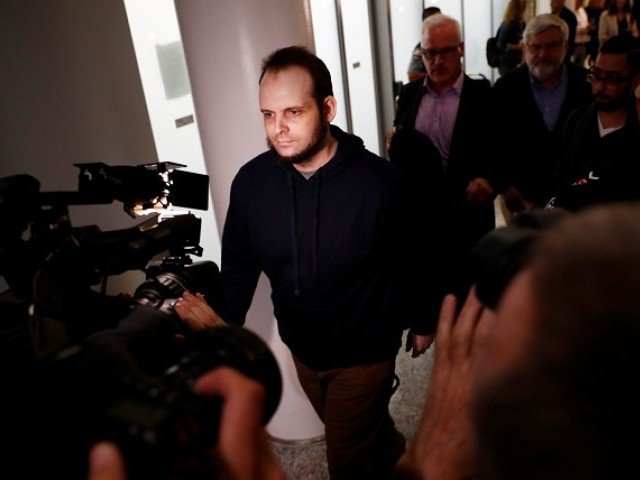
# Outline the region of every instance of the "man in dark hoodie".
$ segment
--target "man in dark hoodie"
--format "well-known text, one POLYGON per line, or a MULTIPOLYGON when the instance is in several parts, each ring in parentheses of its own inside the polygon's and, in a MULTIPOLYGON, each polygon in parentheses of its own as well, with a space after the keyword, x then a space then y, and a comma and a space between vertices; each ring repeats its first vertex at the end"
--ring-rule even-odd
MULTIPOLYGON (((329 470, 332 479, 388 478, 404 447, 404 440, 387 411, 394 381, 395 360, 404 328, 411 326, 409 342, 416 357, 431 345, 439 301, 433 291, 409 279, 411 271, 423 272, 427 267, 420 257, 429 252, 428 243, 411 232, 412 210, 399 174, 391 164, 365 149, 361 139, 329 124, 337 113, 329 71, 321 60, 300 46, 278 49, 265 59, 259 83, 259 98, 269 149, 242 167, 232 183, 230 204, 222 238, 222 272, 226 298, 224 311, 219 312, 225 322, 243 325, 261 271, 270 279, 274 311, 281 337, 292 352, 300 383, 325 426, 329 470)), ((175 309, 193 328, 212 325, 221 320, 197 298, 186 294, 175 309)))

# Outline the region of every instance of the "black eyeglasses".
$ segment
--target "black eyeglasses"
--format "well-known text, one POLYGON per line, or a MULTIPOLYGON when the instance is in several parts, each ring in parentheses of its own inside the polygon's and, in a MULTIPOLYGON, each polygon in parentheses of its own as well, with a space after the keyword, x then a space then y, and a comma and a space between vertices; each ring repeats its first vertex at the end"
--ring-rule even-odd
POLYGON ((605 72, 594 66, 589 69, 587 76, 588 81, 593 84, 597 83, 601 83, 608 86, 617 86, 625 83, 630 80, 630 76, 626 76, 615 72, 605 72))
POLYGON ((462 44, 457 44, 438 49, 428 49, 422 48, 420 49, 423 57, 432 62, 439 54, 443 59, 452 58, 456 52, 457 53, 461 45, 462 44))

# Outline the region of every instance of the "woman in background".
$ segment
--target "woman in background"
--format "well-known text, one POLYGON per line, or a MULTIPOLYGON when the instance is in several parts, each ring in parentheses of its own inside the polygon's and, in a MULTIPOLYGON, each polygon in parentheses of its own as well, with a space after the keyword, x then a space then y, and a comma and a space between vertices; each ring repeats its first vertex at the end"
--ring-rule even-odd
POLYGON ((599 38, 599 21, 602 14, 605 9, 605 0, 589 0, 587 5, 585 8, 591 28, 591 34, 588 46, 587 45, 588 55, 588 66, 594 65, 600 43, 599 38))
POLYGON ((525 10, 525 0, 510 0, 505 11, 502 22, 497 33, 497 43, 500 53, 500 64, 498 69, 501 76, 514 69, 522 62, 522 54, 523 46, 522 37, 525 24, 523 18, 525 10))
POLYGON ((585 63, 591 38, 591 32, 595 27, 590 23, 588 14, 584 6, 584 0, 575 0, 574 10, 577 20, 577 26, 575 40, 575 47, 572 59, 573 63, 581 67, 585 67, 585 63))

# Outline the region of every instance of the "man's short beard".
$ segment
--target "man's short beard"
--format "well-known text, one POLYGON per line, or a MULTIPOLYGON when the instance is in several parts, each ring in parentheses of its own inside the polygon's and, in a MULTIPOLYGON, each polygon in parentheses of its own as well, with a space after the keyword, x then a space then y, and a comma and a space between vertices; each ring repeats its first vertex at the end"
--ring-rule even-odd
POLYGON ((613 112, 622 109, 630 103, 630 96, 625 94, 613 99, 611 99, 603 103, 600 103, 597 101, 599 97, 597 95, 594 99, 594 106, 597 111, 608 112, 613 112))
POLYGON ((314 129, 310 142, 301 152, 291 156, 284 156, 280 155, 275 147, 268 138, 266 140, 268 148, 274 152, 282 164, 297 164, 302 163, 316 155, 324 146, 326 137, 329 130, 329 124, 320 118, 317 128, 314 129))
POLYGON ((554 76, 559 74, 562 64, 558 65, 549 63, 541 63, 537 65, 530 65, 529 68, 534 76, 538 81, 543 82, 548 80, 554 76))

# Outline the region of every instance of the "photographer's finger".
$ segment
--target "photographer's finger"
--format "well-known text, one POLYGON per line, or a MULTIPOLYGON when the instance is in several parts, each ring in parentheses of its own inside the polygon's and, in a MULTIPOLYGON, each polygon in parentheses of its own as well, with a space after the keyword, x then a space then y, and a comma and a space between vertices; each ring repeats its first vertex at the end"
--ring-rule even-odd
POLYGON ((201 314, 200 318, 206 321, 207 326, 212 327, 218 327, 224 325, 224 323, 221 318, 213 309, 204 298, 204 295, 197 293, 196 296, 198 299, 195 306, 201 314))
POLYGON ((203 295, 198 292, 194 295, 189 292, 184 292, 181 302, 187 304, 190 308, 195 316, 202 322, 205 328, 211 328, 225 325, 222 320, 206 301, 203 295))
POLYGON ((474 332, 471 349, 474 356, 480 351, 486 348, 487 343, 490 337, 495 324, 496 314, 492 309, 484 308, 474 332))
POLYGON ((485 308, 483 304, 478 299, 475 292, 475 284, 471 288, 459 315, 452 334, 452 343, 455 354, 465 356, 469 354, 473 341, 475 329, 485 308))
POLYGON ((89 454, 89 467, 87 480, 126 480, 126 471, 123 459, 117 447, 113 444, 109 442, 100 442, 92 447, 89 454))
POLYGON ((198 393, 210 396, 219 396, 223 398, 219 438, 217 447, 220 458, 233 478, 244 479, 256 478, 256 474, 261 468, 259 462, 269 454, 266 443, 262 420, 265 398, 265 391, 261 384, 228 367, 220 367, 205 374, 198 379, 194 386, 194 390, 198 393))
POLYGON ((196 332, 201 331, 208 328, 205 322, 200 319, 189 302, 185 301, 179 301, 174 304, 173 309, 180 319, 186 323, 190 331, 196 332))
MULTIPOLYGON (((241 437, 246 437, 262 430, 262 420, 265 398, 265 391, 261 384, 254 380, 250 379, 236 370, 228 367, 219 367, 200 376, 194 385, 194 389, 197 393, 212 397, 221 396, 224 400, 222 410, 220 441, 229 441, 237 436, 238 445, 244 445, 241 437), (237 428, 241 424, 245 429, 237 428)), ((249 438, 244 438, 245 442, 249 438)))
POLYGON ((450 294, 444 297, 441 307, 436 335, 436 340, 435 361, 437 362, 439 357, 445 354, 448 349, 448 345, 450 341, 451 331, 455 322, 456 308, 456 298, 454 295, 450 294))

